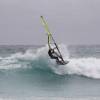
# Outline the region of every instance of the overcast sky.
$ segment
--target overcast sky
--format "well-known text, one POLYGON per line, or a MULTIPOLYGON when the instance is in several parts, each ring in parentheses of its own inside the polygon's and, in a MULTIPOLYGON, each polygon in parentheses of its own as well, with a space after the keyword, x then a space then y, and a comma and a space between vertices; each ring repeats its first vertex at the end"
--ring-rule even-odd
POLYGON ((40 16, 43 15, 47 21, 49 25, 50 29, 54 36, 54 37, 58 43, 71 44, 100 44, 100 0, 0 0, 0 44, 34 44, 39 45, 48 43, 47 42, 47 37, 43 27, 41 23, 40 16))

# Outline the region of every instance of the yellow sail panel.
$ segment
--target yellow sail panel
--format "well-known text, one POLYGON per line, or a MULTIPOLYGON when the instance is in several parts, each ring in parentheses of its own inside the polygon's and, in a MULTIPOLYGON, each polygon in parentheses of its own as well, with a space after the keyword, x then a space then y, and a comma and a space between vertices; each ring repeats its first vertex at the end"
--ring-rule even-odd
POLYGON ((44 24, 45 29, 49 36, 50 34, 51 36, 51 33, 48 27, 48 25, 44 19, 42 15, 41 18, 41 19, 43 26, 44 24))
POLYGON ((44 20, 43 16, 41 16, 41 20, 44 27, 48 35, 48 45, 50 49, 51 36, 51 33, 45 20, 44 20))

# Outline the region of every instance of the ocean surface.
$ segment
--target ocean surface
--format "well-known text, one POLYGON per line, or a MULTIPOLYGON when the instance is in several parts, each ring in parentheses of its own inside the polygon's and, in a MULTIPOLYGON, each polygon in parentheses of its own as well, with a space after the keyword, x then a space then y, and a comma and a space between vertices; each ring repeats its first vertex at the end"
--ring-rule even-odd
POLYGON ((66 100, 66 98, 68 98, 67 100, 100 100, 100 50, 100 46, 98 45, 77 45, 75 46, 71 45, 67 46, 63 44, 59 45, 60 49, 65 60, 67 60, 70 62, 66 65, 56 65, 55 60, 51 60, 47 54, 48 48, 47 46, 27 46, 23 45, 9 46, 1 45, 0 48, 0 100, 66 100))

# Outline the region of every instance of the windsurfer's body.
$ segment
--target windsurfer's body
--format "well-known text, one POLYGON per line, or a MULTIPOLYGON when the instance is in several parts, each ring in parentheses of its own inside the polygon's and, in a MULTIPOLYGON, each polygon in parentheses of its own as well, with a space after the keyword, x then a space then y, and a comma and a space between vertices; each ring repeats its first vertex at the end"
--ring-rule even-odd
POLYGON ((56 48, 52 49, 50 48, 48 52, 48 56, 49 55, 51 59, 56 59, 56 62, 59 64, 65 64, 65 62, 63 61, 61 56, 56 52, 55 51, 54 49, 56 48))

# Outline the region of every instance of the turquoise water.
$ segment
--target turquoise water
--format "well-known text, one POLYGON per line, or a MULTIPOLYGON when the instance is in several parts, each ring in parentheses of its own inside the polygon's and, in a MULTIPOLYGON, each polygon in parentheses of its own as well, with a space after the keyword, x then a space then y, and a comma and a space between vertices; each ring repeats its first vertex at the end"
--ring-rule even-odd
POLYGON ((24 99, 30 100, 28 99, 33 100, 33 98, 40 97, 45 97, 49 99, 49 97, 58 97, 62 98, 66 97, 73 98, 94 97, 99 97, 100 95, 100 46, 96 45, 92 46, 70 46, 60 45, 61 51, 63 55, 65 60, 69 60, 70 61, 68 65, 62 66, 58 66, 55 62, 54 60, 50 60, 47 53, 48 49, 47 46, 0 46, 0 98, 6 100, 9 98, 15 100, 19 100, 20 97, 21 99, 22 100, 26 100, 24 99))

